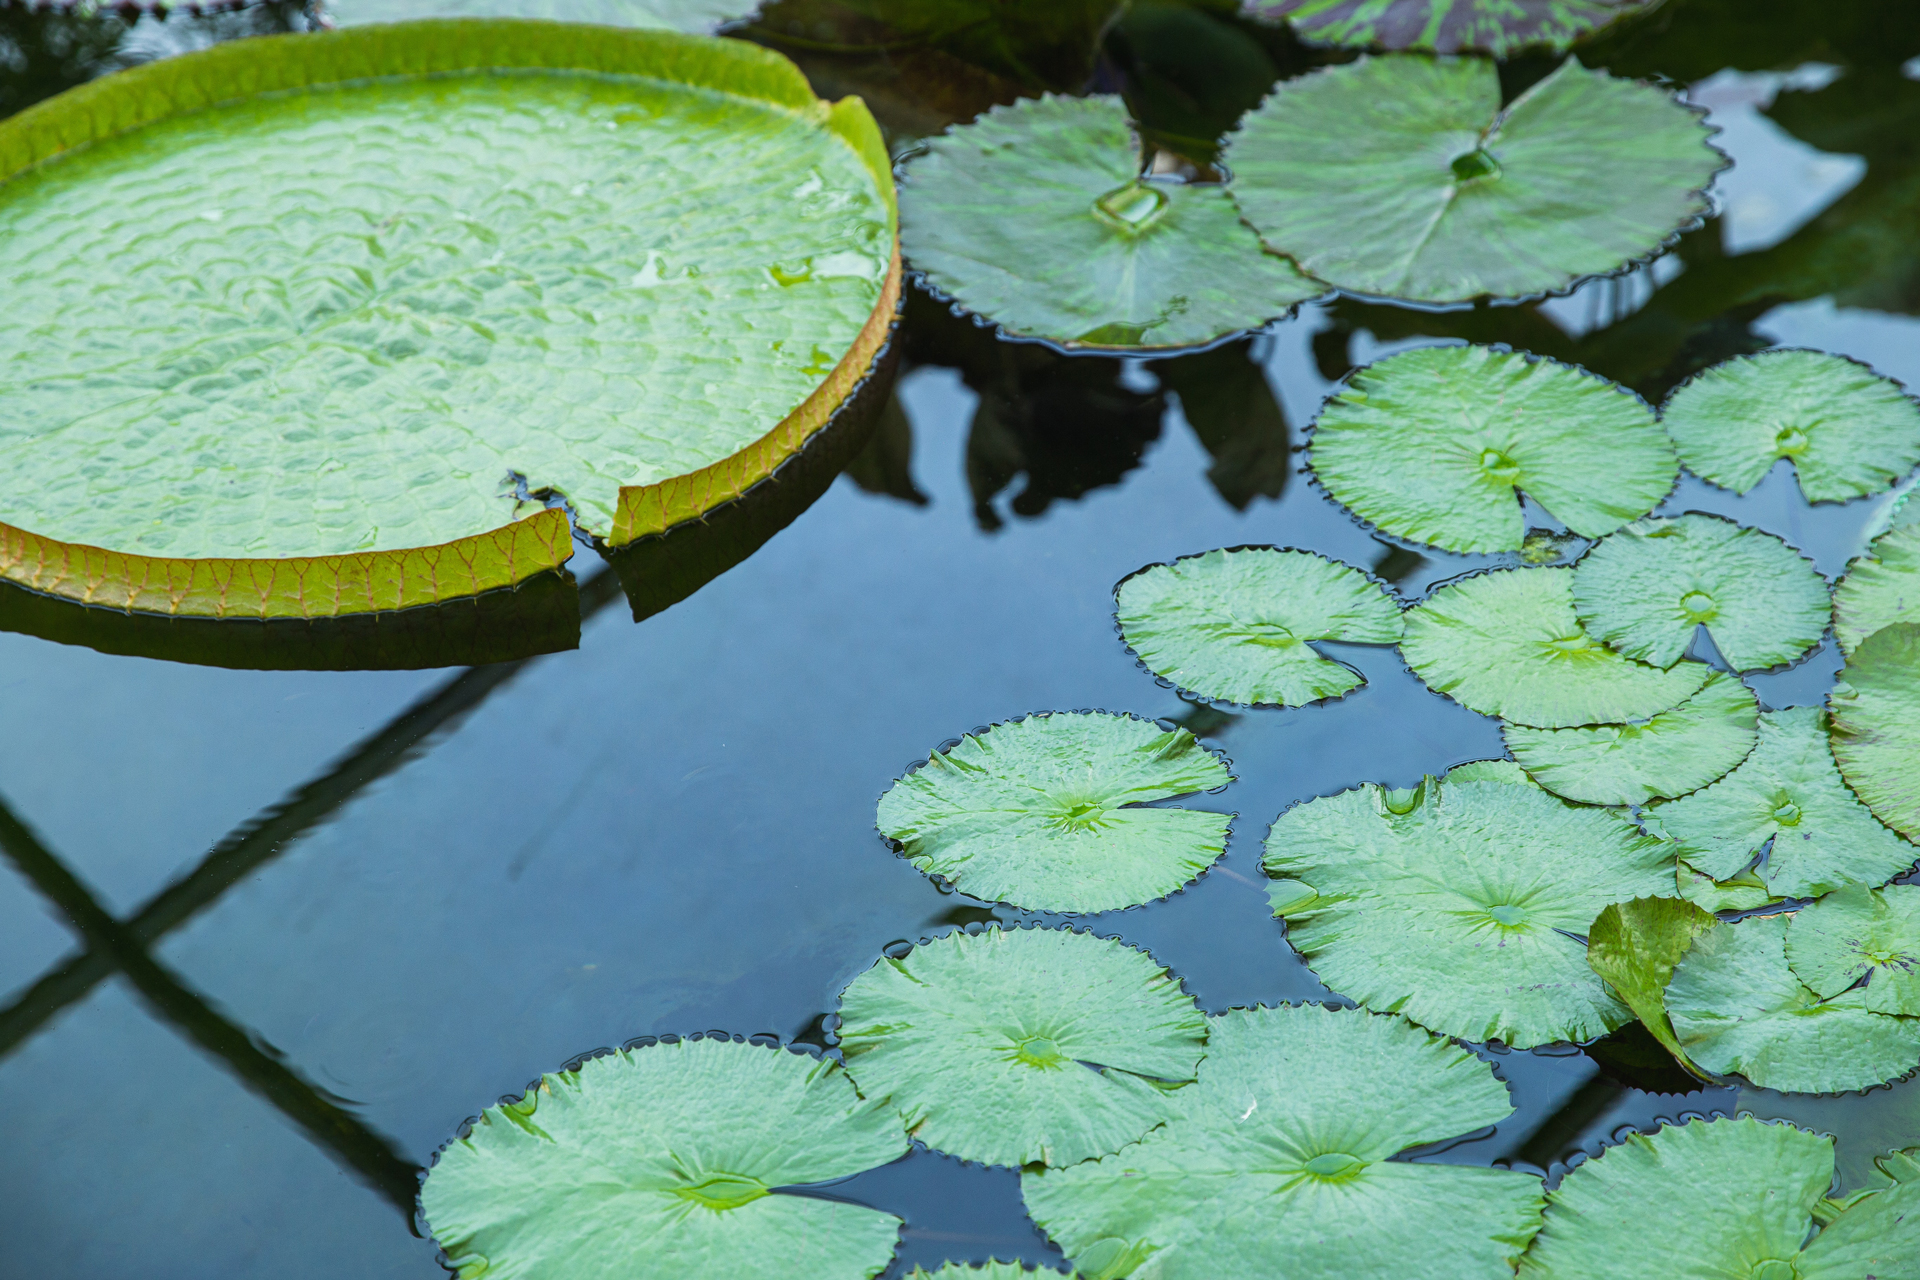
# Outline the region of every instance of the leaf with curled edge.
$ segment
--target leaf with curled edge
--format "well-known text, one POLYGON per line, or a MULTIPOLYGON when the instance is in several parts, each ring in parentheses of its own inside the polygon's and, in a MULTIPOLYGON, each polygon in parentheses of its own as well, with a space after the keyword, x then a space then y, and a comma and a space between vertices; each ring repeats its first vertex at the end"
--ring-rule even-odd
POLYGON ((1706 1074, 1690 1061, 1678 1043, 1664 1005, 1664 992, 1677 962, 1699 934, 1714 925, 1714 915, 1687 901, 1669 897, 1650 897, 1609 905, 1595 918, 1587 933, 1589 964, 1634 1013, 1651 1034, 1689 1072, 1705 1080, 1706 1074))

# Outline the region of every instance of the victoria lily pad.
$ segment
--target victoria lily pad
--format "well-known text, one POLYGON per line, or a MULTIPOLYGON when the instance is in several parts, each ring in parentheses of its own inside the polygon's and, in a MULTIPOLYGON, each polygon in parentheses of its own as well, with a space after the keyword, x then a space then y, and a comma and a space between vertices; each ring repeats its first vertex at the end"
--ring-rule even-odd
POLYGON ((975 936, 960 931, 914 948, 905 958, 885 958, 847 987, 841 999, 839 1036, 849 1073, 865 1097, 886 1099, 903 1113, 910 1134, 938 1151, 989 1165, 1068 1164, 1114 1152, 1172 1116, 1167 1085, 1192 1081, 1207 1036, 1207 1020, 1173 978, 1147 954, 1112 940, 1064 929, 990 929, 975 936))
POLYGON ((1920 839, 1920 623, 1900 623, 1879 630, 1856 647, 1829 698, 1833 755, 1846 782, 1880 820, 1910 839, 1920 839))
POLYGON ((757 7, 753 0, 324 0, 324 10, 336 27, 431 18, 523 18, 629 27, 667 29, 707 35, 724 23, 748 15, 757 7))
POLYGON ((1897 525, 1874 541, 1867 553, 1853 562, 1833 593, 1835 635, 1843 651, 1850 655, 1861 641, 1882 628, 1901 622, 1920 622, 1920 524, 1908 523, 1897 525))
POLYGON ((898 287, 889 163, 876 126, 858 99, 829 107, 785 58, 752 45, 661 31, 478 20, 251 39, 145 65, 80 87, 0 123, 0 398, 0 460, 12 481, 0 506, 0 574, 38 591, 154 613, 308 616, 398 608, 520 582, 572 553, 565 503, 578 529, 617 545, 686 521, 743 492, 801 447, 870 367, 894 319, 898 287))
POLYGON ((1920 462, 1920 408, 1894 382, 1845 357, 1806 350, 1779 350, 1734 358, 1705 371, 1672 391, 1663 409, 1664 422, 1688 470, 1715 484, 1744 494, 1782 458, 1791 459, 1803 495, 1812 502, 1839 501, 1885 490, 1920 462))
POLYGON ((1675 1038, 1664 1004, 1664 993, 1676 964, 1699 934, 1715 925, 1714 915, 1691 902, 1669 897, 1651 897, 1609 905, 1598 914, 1588 932, 1588 959, 1592 968, 1623 1001, 1657 1041, 1684 1065, 1693 1068, 1675 1038))
POLYGON ((1243 704, 1293 706, 1344 695, 1365 681, 1356 671, 1315 651, 1309 642, 1325 640, 1391 645, 1401 638, 1400 608, 1381 585, 1357 569, 1308 551, 1250 547, 1214 551, 1147 568, 1125 578, 1116 588, 1119 624, 1125 641, 1147 668, 1196 696, 1243 704))
POLYGON ((1920 885, 1893 885, 1877 891, 1854 885, 1832 893, 1792 916, 1785 943, 1789 963, 1796 977, 1821 997, 1834 997, 1865 979, 1864 1004, 1875 1013, 1920 1016, 1920 885))
POLYGON ((1096 1162, 1022 1174, 1022 1193, 1031 1216, 1086 1277, 1103 1280, 1135 1275, 1177 1280, 1284 1275, 1290 1280, 1345 1280, 1356 1275, 1458 1280, 1505 1275, 1538 1226, 1541 1196, 1538 1180, 1511 1170, 1393 1161, 1397 1152, 1492 1125, 1512 1113, 1505 1086, 1474 1056, 1397 1018, 1310 1006, 1234 1010, 1214 1020, 1198 1082, 1171 1095, 1176 1117, 1135 1145, 1096 1162))
POLYGON ((1094 712, 1041 714, 1000 724, 931 756, 925 765, 895 783, 878 802, 878 827, 920 871, 940 876, 973 896, 1042 911, 1096 912, 1139 904, 1171 893, 1198 875, 1223 852, 1229 815, 1196 810, 1136 806, 1226 785, 1232 778, 1226 766, 1183 729, 1170 731, 1131 716, 1094 712))
POLYGON ((1373 1010, 1402 1013, 1431 1030, 1471 1041, 1500 1040, 1518 1047, 1595 1038, 1629 1021, 1632 1015, 1593 972, 1580 937, 1607 904, 1673 892, 1672 855, 1613 811, 1569 805, 1534 786, 1429 779, 1408 793, 1370 785, 1297 805, 1282 813, 1269 831, 1263 865, 1280 883, 1269 893, 1294 945, 1328 987, 1373 1010))
POLYGON ((1330 493, 1364 520, 1391 534, 1458 552, 1521 550, 1527 526, 1516 489, 1535 499, 1579 534, 1598 538, 1647 513, 1671 490, 1679 470, 1670 446, 1645 403, 1615 384, 1572 366, 1482 346, 1457 345, 1404 351, 1355 372, 1323 408, 1312 430, 1311 459, 1314 473, 1330 493))
POLYGON ((1142 176, 1141 148, 1118 96, 1048 97, 995 109, 926 143, 926 151, 905 163, 901 233, 905 252, 930 285, 1013 335, 1095 347, 1175 347, 1205 343, 1228 333, 1258 326, 1327 289, 1268 251, 1240 219, 1223 186, 1142 176))
POLYGON ((1247 220, 1273 250, 1287 254, 1318 279, 1354 292, 1436 303, 1564 289, 1580 277, 1615 271, 1650 255, 1707 211, 1706 189, 1726 158, 1707 143, 1709 131, 1696 113, 1664 90, 1587 69, 1571 58, 1503 108, 1497 70, 1490 61, 1402 55, 1361 59, 1281 83, 1233 137, 1226 158, 1235 175, 1232 192, 1247 220))
POLYGON ((1714 672, 1703 663, 1685 661, 1665 670, 1629 659, 1606 647, 1580 627, 1573 605, 1571 568, 1528 568, 1485 572, 1439 588, 1406 615, 1402 652, 1410 667, 1428 686, 1473 710, 1531 727, 1556 728, 1646 720, 1688 699, 1704 686, 1714 672))
POLYGON ((1249 0, 1248 9, 1259 17, 1287 21, 1299 34, 1310 40, 1343 46, 1425 50, 1446 53, 1473 50, 1504 56, 1530 47, 1565 48, 1574 41, 1626 15, 1643 9, 1658 0, 1249 0))
POLYGON ((625 1051, 589 1060, 576 1071, 548 1075, 520 1101, 489 1108, 467 1136, 447 1146, 420 1192, 423 1215, 460 1276, 512 1276, 519 1280, 593 1280, 654 1272, 717 1280, 802 1274, 868 1280, 889 1264, 901 1221, 873 1209, 828 1199, 770 1194, 776 1188, 844 1177, 890 1162, 910 1147, 895 1111, 861 1098, 834 1063, 778 1049, 709 1038, 625 1051))
POLYGON ((1829 621, 1830 599, 1826 584, 1811 564, 1777 537, 1715 516, 1689 515, 1642 520, 1602 540, 1576 565, 1573 589, 1577 614, 1588 632, 1628 656, 1666 668, 1680 659, 1699 625, 1706 626, 1719 652, 1736 671, 1767 668, 1795 660, 1821 640, 1829 621))

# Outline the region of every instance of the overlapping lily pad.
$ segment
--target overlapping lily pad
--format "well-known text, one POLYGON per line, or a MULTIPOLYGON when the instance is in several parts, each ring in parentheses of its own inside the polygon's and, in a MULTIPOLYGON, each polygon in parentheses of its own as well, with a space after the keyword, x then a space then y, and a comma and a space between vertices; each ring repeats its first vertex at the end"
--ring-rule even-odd
POLYGON ((1574 41, 1648 5, 1656 0, 1250 0, 1247 9, 1261 18, 1284 20, 1308 40, 1342 46, 1424 50, 1445 53, 1473 50, 1504 56, 1528 48, 1564 49, 1574 41))
POLYGON ((1911 839, 1920 839, 1920 623, 1898 623, 1876 632, 1856 647, 1829 698, 1833 757, 1848 785, 1882 822, 1911 839))
POLYGON ((1834 632, 1843 652, 1850 655, 1864 639, 1882 628, 1901 622, 1920 622, 1920 523, 1900 523, 1874 541, 1866 554, 1855 560, 1833 592, 1834 632))
POLYGON ((336 27, 431 18, 522 18, 626 27, 665 29, 707 35, 726 22, 748 15, 757 7, 753 0, 324 0, 324 11, 336 27))
POLYGON ((1920 1017, 1920 885, 1893 885, 1877 891, 1854 885, 1826 896, 1793 916, 1786 938, 1787 957, 1794 975, 1821 997, 1834 997, 1864 980, 1864 1007, 1877 1013, 1920 1017))
POLYGON ((1336 499, 1385 532, 1458 552, 1520 550, 1527 526, 1517 493, 1523 491, 1584 537, 1600 537, 1647 513, 1671 490, 1679 470, 1671 448, 1646 404, 1615 384, 1569 365, 1482 346, 1442 346, 1404 351, 1355 372, 1323 408, 1312 429, 1311 460, 1316 477, 1336 499))
POLYGON ((1147 668, 1191 694, 1240 704, 1294 706, 1343 695, 1365 682, 1354 670, 1315 651, 1310 642, 1328 640, 1374 644, 1394 644, 1401 636, 1400 608, 1382 586, 1359 570, 1308 551, 1248 547, 1212 551, 1140 570, 1116 586, 1117 614, 1124 640, 1147 668))
POLYGON ((975 936, 960 931, 917 947, 903 958, 885 958, 851 984, 841 997, 839 1037, 849 1073, 865 1097, 885 1099, 902 1112, 910 1135, 949 1155, 990 1165, 1067 1164, 1114 1152, 1174 1115, 1167 1086, 1191 1081, 1206 1044, 1207 1020, 1175 979, 1147 954, 1118 942, 1068 930, 990 929, 975 936))
POLYGON ((1583 276, 1612 272, 1649 255, 1707 211, 1706 187, 1724 162, 1697 113, 1663 90, 1586 69, 1571 58, 1503 108, 1497 70, 1490 61, 1402 55, 1364 58, 1284 82, 1243 123, 1227 151, 1236 202, 1267 244, 1319 279, 1354 292, 1436 303, 1563 289, 1583 276))
POLYGON ((1664 993, 1676 965, 1698 935, 1715 925, 1711 912, 1683 899, 1661 896, 1608 905, 1599 913, 1588 931, 1588 961, 1594 970, 1633 1012, 1648 1032, 1686 1068, 1697 1072, 1678 1043, 1664 1004, 1664 993))
POLYGON ((1717 879, 1695 868, 1682 858, 1676 862, 1676 886, 1682 898, 1709 912, 1743 912, 1782 902, 1785 896, 1776 893, 1750 868, 1728 877, 1717 879))
POLYGON ((1231 1011, 1214 1022, 1198 1082, 1171 1095, 1177 1116, 1138 1144, 1099 1161, 1022 1174, 1022 1195, 1035 1222, 1064 1250, 1081 1275, 1098 1280, 1145 1274, 1164 1280, 1217 1280, 1229 1276, 1286 1276, 1294 1280, 1332 1280, 1360 1275, 1462 1280, 1505 1274, 1538 1226, 1541 1198, 1539 1181, 1511 1170, 1393 1161, 1395 1153, 1494 1124, 1512 1113, 1506 1090, 1483 1061, 1399 1019, 1353 1010, 1283 1007, 1231 1011))
POLYGON ((775 1188, 844 1177, 890 1162, 910 1146, 895 1111, 861 1098, 833 1062, 757 1045, 710 1038, 654 1046, 591 1059, 574 1072, 548 1075, 520 1101, 488 1109, 466 1137, 446 1147, 420 1192, 422 1211, 436 1239, 462 1276, 511 1276, 521 1280, 602 1280, 665 1272, 701 1280, 806 1276, 868 1280, 889 1264, 901 1223, 889 1214, 832 1199, 769 1194, 775 1188))
POLYGON ((1045 911, 1094 912, 1130 906, 1171 894, 1208 867, 1223 851, 1229 815, 1179 808, 1134 806, 1223 786, 1232 780, 1227 767, 1183 729, 1169 731, 1135 717, 1096 712, 1048 713, 997 725, 929 758, 927 764, 894 784, 879 801, 877 826, 920 871, 940 876, 973 896, 1045 911))

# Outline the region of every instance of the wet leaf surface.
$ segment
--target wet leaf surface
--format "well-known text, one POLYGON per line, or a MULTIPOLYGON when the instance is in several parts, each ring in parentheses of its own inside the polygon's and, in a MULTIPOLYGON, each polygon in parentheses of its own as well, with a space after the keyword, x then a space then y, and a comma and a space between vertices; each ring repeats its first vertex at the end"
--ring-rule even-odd
POLYGON ((1920 838, 1920 623, 1898 623, 1874 633, 1856 647, 1829 698, 1833 756, 1849 786, 1882 822, 1910 839, 1920 838))

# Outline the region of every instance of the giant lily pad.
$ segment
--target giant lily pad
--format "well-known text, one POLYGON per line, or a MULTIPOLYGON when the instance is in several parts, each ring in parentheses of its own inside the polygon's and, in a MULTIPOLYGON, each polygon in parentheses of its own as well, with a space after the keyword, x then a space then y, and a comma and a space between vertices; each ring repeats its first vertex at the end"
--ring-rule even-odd
POLYGON ((1700 690, 1713 673, 1704 663, 1686 661, 1664 670, 1619 655, 1582 629, 1574 613, 1571 568, 1530 568, 1489 571, 1440 588, 1407 614, 1401 653, 1428 686, 1473 710, 1532 727, 1555 728, 1645 720, 1686 700, 1700 690))
POLYGON ((1353 292, 1432 302, 1561 290, 1583 276, 1612 272, 1650 255, 1707 211, 1706 188, 1726 159, 1711 146, 1699 114, 1663 90, 1586 69, 1571 58, 1502 109, 1497 69, 1489 61, 1404 55, 1361 59, 1284 82, 1243 123, 1226 154, 1235 176, 1232 192, 1248 221, 1272 249, 1291 256, 1310 275, 1353 292))
POLYGON ((1285 1276, 1292 1280, 1343 1280, 1356 1275, 1462 1280, 1504 1275, 1538 1226, 1540 1182, 1509 1170, 1392 1161, 1397 1152, 1492 1125, 1512 1113, 1506 1090, 1483 1061, 1396 1018, 1314 1007, 1232 1010, 1214 1021, 1198 1082, 1174 1093, 1175 1118, 1136 1145, 1096 1162, 1022 1174, 1022 1194, 1034 1220, 1090 1280, 1149 1275, 1161 1280, 1217 1280, 1230 1276, 1285 1276))
POLYGON ((1795 660, 1822 639, 1830 616, 1830 598, 1826 584, 1811 564, 1777 537, 1718 517, 1692 514, 1638 521, 1601 541, 1576 565, 1573 588, 1577 614, 1586 630, 1627 656, 1666 668, 1679 660, 1701 624, 1706 626, 1720 654, 1737 671, 1767 668, 1795 660))
POLYGON ((1445 346, 1405 351, 1355 372, 1323 409, 1314 426, 1311 447, 1313 472, 1332 495, 1366 521, 1391 534, 1457 551, 1477 552, 1522 549, 1527 527, 1515 490, 1526 492, 1582 536, 1600 537, 1647 513, 1671 490, 1679 470, 1670 447, 1645 403, 1611 382, 1568 365, 1480 346, 1445 346))
POLYGON ((794 1275, 869 1279, 889 1264, 901 1221, 889 1214, 836 1200, 769 1194, 776 1188, 848 1176, 894 1160, 910 1146, 894 1110, 860 1098, 835 1064, 779 1049, 710 1038, 654 1046, 591 1059, 574 1072, 548 1075, 520 1101, 489 1108, 467 1136, 446 1147, 421 1188, 421 1207, 435 1237, 462 1276, 511 1276, 521 1280, 600 1280, 651 1272, 718 1280, 794 1275))
POLYGON ((1170 731, 1135 717, 1093 712, 1042 714, 994 726, 930 757, 926 764, 895 783, 878 802, 877 826, 920 871, 940 876, 973 896, 1043 911, 1094 912, 1134 905, 1168 895, 1198 875, 1223 852, 1229 815, 1194 810, 1136 806, 1226 785, 1233 779, 1225 766, 1183 729, 1170 731))
POLYGON ((1373 1010, 1402 1013, 1434 1031, 1472 1041, 1500 1040, 1519 1047, 1599 1037, 1632 1018, 1592 970, 1580 937, 1608 903, 1673 892, 1672 856, 1613 811, 1568 805, 1534 786, 1429 780, 1409 793, 1371 785, 1294 806, 1278 817, 1267 835, 1264 868, 1281 882, 1271 894, 1292 943, 1328 987, 1373 1010))
POLYGON ((1844 653, 1850 654, 1872 633, 1899 622, 1920 622, 1920 523, 1898 524, 1873 542, 1866 554, 1854 560, 1833 593, 1835 635, 1844 653))
POLYGON ((1446 53, 1473 50, 1503 56, 1528 48, 1565 49, 1570 43, 1658 0, 1249 0, 1247 10, 1262 18, 1287 21, 1303 38, 1340 46, 1424 50, 1446 53))
POLYGON ((1821 997, 1834 997, 1864 979, 1864 1004, 1873 1013, 1920 1016, 1920 885, 1894 885, 1877 891, 1856 885, 1832 893, 1792 916, 1786 939, 1787 956, 1794 975, 1821 997))
POLYGON ((762 479, 812 435, 869 366, 892 321, 898 286, 887 157, 876 127, 857 99, 830 108, 784 58, 755 46, 657 31, 477 20, 256 39, 154 63, 78 88, 0 123, 0 397, 0 460, 13 480, 0 509, 0 574, 39 591, 156 613, 303 616, 397 608, 518 582, 570 555, 569 518, 525 495, 563 497, 578 529, 618 545, 696 517, 762 479), (124 210, 139 208, 140 235, 129 235, 124 210))
POLYGON ((1845 357, 1812 351, 1782 350, 1735 358, 1708 369, 1672 391, 1663 409, 1663 420, 1689 470, 1715 484, 1742 494, 1757 484, 1781 457, 1791 459, 1803 495, 1811 502, 1840 501, 1887 489, 1920 461, 1920 407, 1903 394, 1898 384, 1845 357))
POLYGON ((1326 291, 1285 259, 1265 251, 1256 235, 1242 224, 1224 186, 1142 177, 1142 153, 1119 97, 1068 98, 1049 96, 998 108, 931 141, 904 169, 902 229, 904 252, 933 287, 1014 335, 1094 347, 1174 347, 1204 343, 1228 333, 1257 326, 1326 291))
POLYGON ((1651 897, 1608 905, 1597 915, 1588 932, 1588 959, 1592 968, 1627 1005, 1650 1034, 1684 1066, 1699 1075, 1676 1040, 1664 1003, 1664 993, 1677 963, 1698 935, 1715 925, 1712 913, 1690 902, 1672 897, 1651 897))
POLYGON ((707 35, 726 22, 750 14, 757 6, 754 0, 324 0, 324 11, 336 27, 431 18, 523 18, 629 27, 665 29, 707 35))
POLYGON ((1857 646, 1829 697, 1833 756, 1845 781, 1880 820, 1910 839, 1920 839, 1920 623, 1899 623, 1878 631, 1857 646))
POLYGON ((1115 587, 1122 637, 1149 670, 1198 696, 1243 704, 1293 706, 1344 695, 1365 680, 1348 666, 1319 654, 1309 642, 1325 640, 1391 645, 1401 637, 1400 608, 1379 584, 1357 569, 1304 550, 1249 547, 1213 551, 1140 570, 1115 587))
POLYGON ((1204 1048, 1208 1022, 1177 982, 1147 954, 1115 941, 1062 929, 990 929, 976 936, 959 932, 917 947, 904 958, 884 958, 842 993, 839 1036, 849 1072, 866 1098, 886 1098, 903 1113, 909 1133, 936 1150, 989 1165, 1069 1164, 1116 1151, 1173 1115, 1164 1084, 1191 1081, 1204 1048))

